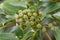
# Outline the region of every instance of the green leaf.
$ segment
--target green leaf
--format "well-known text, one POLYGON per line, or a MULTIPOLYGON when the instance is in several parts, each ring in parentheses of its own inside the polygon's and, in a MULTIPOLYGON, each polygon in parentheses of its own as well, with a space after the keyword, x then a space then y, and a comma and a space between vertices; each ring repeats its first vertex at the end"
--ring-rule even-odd
POLYGON ((0 33, 0 40, 18 40, 18 39, 14 34, 10 33, 0 33))
POLYGON ((60 12, 58 12, 54 14, 52 15, 59 20, 60 20, 60 12))
POLYGON ((5 22, 6 24, 6 19, 0 19, 0 26, 4 26, 5 22))
POLYGON ((48 14, 60 8, 60 2, 56 3, 55 2, 51 2, 51 4, 47 6, 46 5, 46 9, 45 7, 42 11, 43 18, 47 16, 47 14, 48 14))
POLYGON ((43 12, 46 13, 44 14, 49 13, 56 10, 60 8, 60 2, 56 3, 53 2, 53 4, 51 4, 44 9, 43 12))
POLYGON ((0 14, 4 14, 4 12, 1 8, 0 10, 0 14))
POLYGON ((6 22, 5 15, 1 14, 0 15, 0 27, 4 26, 4 25, 6 22))
POLYGON ((54 35, 56 39, 56 40, 60 40, 60 29, 57 29, 54 33, 54 35))
MULTIPOLYGON (((11 32, 15 31, 16 27, 17 29, 16 24, 14 20, 13 21, 9 21, 4 24, 5 25, 1 27, 0 31, 3 33, 6 32, 12 33, 11 32), (3 31, 1 31, 1 30, 2 30, 3 31)), ((4 22, 5 21, 1 22, 4 23, 4 22)))
POLYGON ((19 38, 22 38, 24 34, 22 27, 18 26, 17 26, 14 32, 19 38))
POLYGON ((24 4, 19 3, 21 2, 4 2, 3 8, 6 13, 11 15, 15 15, 14 14, 18 13, 18 10, 22 10, 27 8, 28 7, 24 4))
POLYGON ((7 27, 3 28, 4 32, 12 32, 16 29, 16 25, 15 21, 11 21, 10 23, 9 21, 4 25, 7 27))
POLYGON ((6 15, 5 17, 6 19, 12 21, 10 20, 15 20, 15 19, 14 15, 6 15))
POLYGON ((32 36, 33 32, 31 31, 34 30, 30 27, 29 26, 29 30, 26 32, 21 40, 27 40, 28 38, 32 36))
POLYGON ((34 39, 36 36, 38 30, 36 31, 32 34, 32 35, 29 40, 34 40, 34 39))
POLYGON ((42 40, 42 34, 41 30, 37 29, 32 35, 29 40, 42 40))

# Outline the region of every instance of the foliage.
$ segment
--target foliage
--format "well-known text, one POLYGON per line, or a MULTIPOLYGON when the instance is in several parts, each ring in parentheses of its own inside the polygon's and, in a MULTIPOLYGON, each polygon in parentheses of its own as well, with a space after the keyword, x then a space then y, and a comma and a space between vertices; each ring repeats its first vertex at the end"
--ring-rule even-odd
POLYGON ((1 4, 3 5, 0 5, 0 40, 60 40, 60 2, 54 2, 52 1, 53 2, 49 1, 45 0, 47 1, 37 0, 5 0, 0 3, 1 4))

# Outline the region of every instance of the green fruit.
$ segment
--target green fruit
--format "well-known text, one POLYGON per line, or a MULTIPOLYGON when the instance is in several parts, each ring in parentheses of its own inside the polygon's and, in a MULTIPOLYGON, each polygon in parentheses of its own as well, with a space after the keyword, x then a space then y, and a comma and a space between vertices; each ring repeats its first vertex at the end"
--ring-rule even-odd
POLYGON ((32 16, 32 13, 28 13, 28 16, 32 16))
POLYGON ((40 23, 36 25, 38 26, 36 27, 41 28, 41 24, 40 23))
POLYGON ((31 25, 34 25, 34 21, 30 21, 31 25))
POLYGON ((19 13, 19 17, 23 17, 23 13, 19 13))
POLYGON ((55 30, 55 27, 51 27, 51 30, 55 30))
POLYGON ((30 20, 34 20, 35 18, 36 17, 32 16, 31 15, 30 20))
POLYGON ((36 18, 37 14, 38 13, 33 13, 33 17, 34 15, 36 18))
POLYGON ((31 28, 31 23, 28 21, 26 21, 26 26, 29 27, 30 26, 31 28))
POLYGON ((46 30, 46 28, 44 26, 42 29, 42 32, 45 32, 46 30))
POLYGON ((27 15, 23 15, 24 20, 27 21, 28 20, 28 16, 27 15))
POLYGON ((23 22, 23 19, 21 18, 17 21, 21 23, 23 22))
MULTIPOLYGON (((35 11, 28 9, 24 9, 26 10, 20 10, 18 11, 19 15, 19 19, 22 18, 24 23, 23 22, 23 26, 25 23, 25 26, 30 27, 28 26, 32 27, 30 26, 37 27, 41 27, 41 25, 37 23, 41 22, 40 21, 40 15, 39 17, 40 13, 38 16, 38 13, 34 12, 35 11), (20 12, 20 13, 19 14, 19 12, 20 12)), ((20 19, 20 21, 21 21, 21 20, 20 19)))

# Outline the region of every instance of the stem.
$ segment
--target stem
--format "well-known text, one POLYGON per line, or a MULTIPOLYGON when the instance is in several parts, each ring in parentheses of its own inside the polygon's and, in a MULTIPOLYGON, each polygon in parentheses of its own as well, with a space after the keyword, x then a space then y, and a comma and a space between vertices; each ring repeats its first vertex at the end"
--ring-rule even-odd
POLYGON ((45 33, 49 40, 52 40, 50 36, 46 31, 45 33))

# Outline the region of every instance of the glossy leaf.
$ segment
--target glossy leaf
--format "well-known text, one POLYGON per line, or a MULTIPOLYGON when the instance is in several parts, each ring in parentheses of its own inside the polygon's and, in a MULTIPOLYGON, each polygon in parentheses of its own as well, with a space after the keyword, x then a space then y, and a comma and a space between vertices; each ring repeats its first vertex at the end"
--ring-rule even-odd
POLYGON ((33 33, 32 29, 33 30, 32 28, 28 28, 30 29, 26 32, 21 40, 26 40, 30 37, 31 37, 33 33))
POLYGON ((56 40, 60 40, 60 29, 57 29, 54 33, 54 35, 56 39, 56 40))
POLYGON ((18 40, 18 39, 14 34, 10 33, 0 33, 0 40, 18 40))
POLYGON ((18 10, 22 10, 28 7, 24 4, 19 3, 21 2, 4 2, 4 6, 3 7, 4 11, 8 14, 13 15, 19 12, 18 11, 18 10))
POLYGON ((52 15, 59 20, 60 20, 60 12, 58 12, 54 14, 52 15))
POLYGON ((14 29, 14 33, 18 36, 16 37, 22 38, 24 34, 24 32, 22 28, 23 27, 17 26, 15 30, 14 29))
POLYGON ((56 3, 54 3, 45 8, 43 12, 46 14, 47 13, 53 12, 54 11, 60 8, 60 2, 56 3))
POLYGON ((0 10, 0 14, 4 14, 4 12, 1 8, 0 10))

